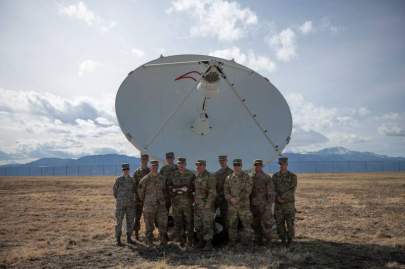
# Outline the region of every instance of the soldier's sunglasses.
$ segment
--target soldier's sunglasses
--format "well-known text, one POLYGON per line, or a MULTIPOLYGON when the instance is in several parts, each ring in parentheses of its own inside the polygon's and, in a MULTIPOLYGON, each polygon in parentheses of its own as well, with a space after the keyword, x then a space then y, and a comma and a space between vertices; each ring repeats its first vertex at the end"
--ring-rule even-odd
POLYGON ((123 168, 125 169, 121 169, 124 171, 129 170, 129 168, 123 168))

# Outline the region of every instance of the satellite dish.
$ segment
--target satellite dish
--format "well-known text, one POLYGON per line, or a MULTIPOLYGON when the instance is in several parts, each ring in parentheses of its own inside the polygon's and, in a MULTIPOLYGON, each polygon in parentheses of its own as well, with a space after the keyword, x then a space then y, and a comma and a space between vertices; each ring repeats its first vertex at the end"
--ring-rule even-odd
POLYGON ((274 160, 289 142, 292 129, 292 118, 288 104, 279 91, 264 77, 252 70, 235 62, 215 57, 202 55, 174 55, 176 56, 161 57, 145 64, 130 72, 121 85, 117 93, 115 106, 118 122, 127 139, 140 151, 148 153, 155 158, 162 159, 165 153, 172 151, 178 156, 186 157, 190 163, 199 159, 207 160, 208 170, 217 167, 217 155, 228 155, 228 159, 243 158, 245 167, 250 167, 254 159, 262 159, 267 162, 274 160))

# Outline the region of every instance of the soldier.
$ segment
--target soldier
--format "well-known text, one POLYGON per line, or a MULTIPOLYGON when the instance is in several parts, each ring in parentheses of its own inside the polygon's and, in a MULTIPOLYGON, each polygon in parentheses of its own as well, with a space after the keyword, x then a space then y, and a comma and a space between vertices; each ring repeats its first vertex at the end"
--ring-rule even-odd
POLYGON ((244 245, 251 245, 253 232, 251 225, 252 225, 252 214, 250 208, 250 197, 252 190, 252 181, 249 175, 242 171, 242 159, 235 159, 233 162, 233 173, 225 178, 224 192, 228 205, 228 229, 230 245, 234 246, 237 240, 238 232, 238 224, 241 223, 244 231, 241 235, 241 240, 244 245))
POLYGON ((199 160, 196 162, 196 166, 197 174, 195 180, 195 189, 194 218, 196 234, 197 234, 198 243, 197 247, 201 248, 205 246, 205 249, 208 250, 212 249, 213 230, 214 218, 215 205, 216 189, 215 177, 210 174, 206 169, 206 160, 199 160))
POLYGON ((127 242, 130 244, 134 244, 134 241, 132 241, 131 236, 134 226, 135 199, 135 183, 133 178, 129 174, 129 164, 125 162, 122 166, 123 175, 117 178, 113 187, 113 194, 116 201, 116 213, 115 211, 116 219, 115 234, 116 242, 118 246, 122 246, 121 239, 122 227, 122 223, 125 215, 126 220, 127 242))
POLYGON ((166 165, 162 166, 160 170, 160 175, 162 175, 166 185, 166 191, 165 189, 166 195, 166 205, 168 212, 170 209, 171 203, 170 198, 170 194, 168 189, 167 188, 167 182, 173 177, 174 173, 177 169, 177 167, 175 163, 174 165, 174 160, 175 156, 173 152, 167 152, 165 156, 166 156, 166 165))
POLYGON ((147 246, 151 246, 153 241, 153 236, 154 224, 157 223, 157 227, 159 231, 160 243, 163 246, 167 244, 167 218, 168 214, 166 206, 165 191, 166 187, 164 181, 162 177, 158 172, 158 168, 159 162, 155 160, 151 161, 151 172, 140 180, 138 191, 138 195, 143 203, 143 210, 145 227, 146 241, 147 246))
POLYGON ((173 213, 175 225, 175 232, 177 241, 180 242, 181 246, 184 246, 185 233, 186 231, 187 246, 191 246, 193 241, 194 236, 193 231, 193 210, 192 206, 193 202, 194 182, 195 176, 190 170, 186 169, 186 158, 178 158, 177 165, 178 169, 174 173, 173 177, 169 179, 168 184, 168 188, 171 195, 171 202, 173 213))
MULTIPOLYGON (((136 190, 138 190, 140 180, 150 172, 150 170, 148 166, 149 156, 148 154, 142 154, 141 157, 141 167, 140 167, 135 171, 133 176, 135 181, 136 190)), ((142 214, 143 206, 141 201, 137 194, 136 196, 135 211, 135 221, 134 225, 135 237, 138 241, 139 239, 140 221, 142 214)))
POLYGON ((268 244, 271 244, 272 234, 273 216, 272 209, 274 198, 274 188, 271 177, 263 171, 263 160, 254 160, 254 171, 251 176, 253 183, 251 198, 251 208, 253 215, 253 225, 255 232, 256 237, 256 241, 259 245, 263 245, 263 237, 266 239, 268 244))
POLYGON ((215 204, 216 209, 219 209, 220 213, 219 218, 219 222, 222 226, 224 229, 224 234, 227 235, 227 222, 226 218, 227 212, 227 202, 225 198, 224 191, 224 186, 225 178, 229 175, 233 173, 232 169, 229 168, 227 162, 227 156, 223 155, 221 155, 217 157, 221 168, 215 172, 216 184, 216 190, 217 194, 215 204))
POLYGON ((277 228, 278 235, 284 245, 288 246, 291 244, 295 234, 294 226, 295 212, 295 192, 297 185, 297 176, 289 171, 288 170, 288 157, 280 157, 279 160, 280 170, 273 175, 273 180, 275 191, 275 217, 277 228))

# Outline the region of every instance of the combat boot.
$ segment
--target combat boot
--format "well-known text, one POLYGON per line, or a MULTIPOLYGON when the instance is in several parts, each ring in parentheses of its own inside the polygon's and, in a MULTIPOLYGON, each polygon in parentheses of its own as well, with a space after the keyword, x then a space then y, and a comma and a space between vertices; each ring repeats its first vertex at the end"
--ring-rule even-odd
POLYGON ((193 238, 191 236, 187 236, 187 240, 186 245, 187 248, 191 248, 193 245, 193 238))
POLYGON ((263 246, 264 245, 262 237, 257 237, 255 241, 255 244, 258 246, 263 246))
POLYGON ((200 239, 200 241, 199 239, 196 245, 195 243, 195 248, 202 249, 204 246, 204 240, 200 239))
POLYGON ((153 242, 152 238, 147 237, 145 240, 145 244, 149 247, 152 247, 153 246, 153 242))
POLYGON ((281 239, 281 245, 285 247, 286 247, 286 238, 284 237, 279 238, 281 239))
POLYGON ((123 246, 122 242, 121 241, 120 237, 117 237, 116 240, 116 245, 119 246, 123 246))
POLYGON ((213 248, 212 240, 207 240, 209 241, 206 241, 204 248, 205 251, 211 251, 213 248))
POLYGON ((135 231, 135 239, 139 241, 139 231, 135 231))
POLYGON ((232 249, 236 247, 237 245, 237 244, 236 240, 229 240, 227 246, 229 249, 232 249))
POLYGON ((265 245, 266 248, 271 249, 273 248, 273 243, 271 241, 267 241, 265 245))
POLYGON ((130 234, 127 234, 127 243, 130 244, 135 244, 135 243, 132 239, 130 234))
POLYGON ((166 246, 168 242, 168 236, 166 232, 161 233, 159 232, 160 247, 161 246, 166 246))
POLYGON ((185 241, 183 240, 181 241, 180 242, 180 247, 185 247, 185 241))

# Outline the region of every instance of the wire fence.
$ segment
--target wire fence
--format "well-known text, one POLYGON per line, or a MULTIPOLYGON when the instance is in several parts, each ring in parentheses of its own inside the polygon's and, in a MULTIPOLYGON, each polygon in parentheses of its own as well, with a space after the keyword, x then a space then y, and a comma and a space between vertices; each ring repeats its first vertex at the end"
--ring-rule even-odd
MULTIPOLYGON (((289 170, 299 173, 327 173, 370 172, 405 172, 405 161, 295 161, 291 161, 289 164, 289 170)), ((16 166, 0 167, 0 176, 116 176, 121 174, 121 169, 120 165, 85 165, 81 166, 16 166)), ((278 170, 278 165, 275 163, 265 166, 265 170, 269 172, 273 172, 278 170)))
MULTIPOLYGON (((397 161, 297 161, 289 163, 289 169, 296 172, 303 173, 338 173, 361 172, 398 172, 405 171, 405 161, 399 160, 397 161)), ((278 170, 278 166, 276 163, 272 163, 269 167, 269 171, 274 171, 278 170)))

